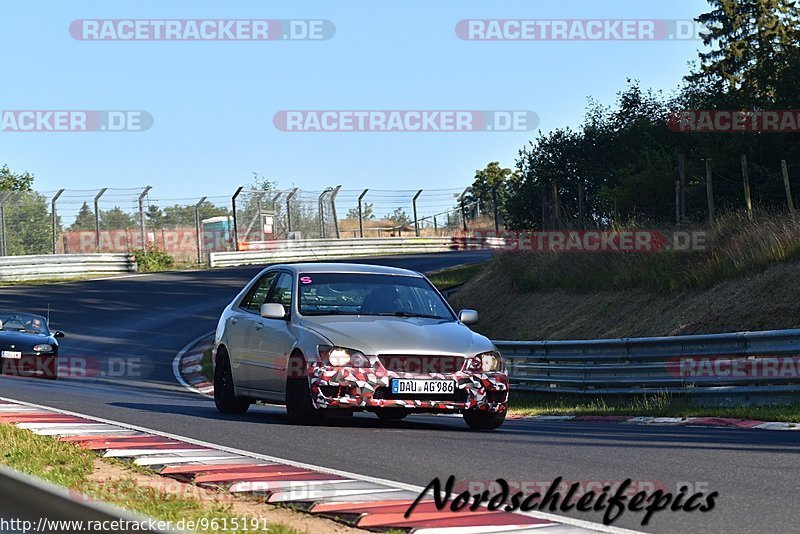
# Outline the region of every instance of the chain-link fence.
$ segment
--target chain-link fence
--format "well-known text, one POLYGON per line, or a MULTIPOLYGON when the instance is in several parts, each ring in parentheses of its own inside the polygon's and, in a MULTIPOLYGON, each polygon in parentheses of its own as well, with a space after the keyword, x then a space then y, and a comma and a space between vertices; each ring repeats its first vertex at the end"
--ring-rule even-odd
POLYGON ((187 198, 164 198, 154 195, 150 187, 126 188, 104 188, 95 190, 21 191, 0 192, 0 255, 15 255, 59 253, 125 252, 154 246, 170 254, 178 261, 204 262, 209 252, 268 249, 275 240, 298 239, 408 236, 457 235, 481 225, 481 207, 476 201, 466 201, 465 191, 453 189, 421 190, 343 190, 338 186, 313 191, 296 188, 281 190, 247 190, 240 188, 230 196, 187 198))

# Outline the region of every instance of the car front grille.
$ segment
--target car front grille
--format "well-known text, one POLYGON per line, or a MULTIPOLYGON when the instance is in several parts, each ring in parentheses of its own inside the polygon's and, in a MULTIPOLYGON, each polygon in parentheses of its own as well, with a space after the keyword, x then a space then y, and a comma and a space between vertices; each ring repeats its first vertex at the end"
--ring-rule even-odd
POLYGON ((383 387, 378 387, 373 394, 373 399, 380 400, 414 400, 425 401, 425 400, 436 401, 466 403, 468 395, 465 389, 456 389, 454 393, 450 395, 437 395, 409 393, 400 393, 396 394, 392 393, 391 388, 383 387))
POLYGON ((461 370, 464 363, 464 357, 460 356, 438 355, 378 355, 378 359, 386 370, 396 372, 419 374, 429 374, 433 373, 444 374, 452 374, 461 370))

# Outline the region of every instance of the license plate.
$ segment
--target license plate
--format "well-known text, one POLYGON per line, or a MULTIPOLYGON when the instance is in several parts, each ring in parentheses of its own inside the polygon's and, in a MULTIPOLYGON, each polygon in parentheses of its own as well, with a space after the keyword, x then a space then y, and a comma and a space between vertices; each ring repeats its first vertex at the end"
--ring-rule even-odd
POLYGON ((454 393, 455 389, 455 380, 436 380, 414 379, 393 379, 391 384, 392 394, 405 394, 409 393, 414 394, 437 395, 449 395, 454 393))
POLYGON ((22 355, 22 353, 18 351, 2 351, 2 358, 11 359, 20 359, 22 355))

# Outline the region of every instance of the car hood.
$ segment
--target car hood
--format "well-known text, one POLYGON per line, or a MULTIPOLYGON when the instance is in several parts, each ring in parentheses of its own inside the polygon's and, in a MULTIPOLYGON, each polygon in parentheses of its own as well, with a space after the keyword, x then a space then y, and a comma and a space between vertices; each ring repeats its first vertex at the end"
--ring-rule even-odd
POLYGON ((317 316, 310 318, 306 317, 301 320, 302 326, 313 330, 330 341, 333 345, 359 350, 367 354, 444 354, 472 355, 495 349, 493 345, 486 337, 473 332, 463 324, 456 322, 422 318, 382 317, 370 316, 317 316))
POLYGON ((7 331, 0 331, 0 346, 7 348, 11 345, 15 345, 15 349, 31 350, 34 345, 45 343, 56 345, 55 340, 49 336, 41 334, 33 334, 21 332, 7 331))

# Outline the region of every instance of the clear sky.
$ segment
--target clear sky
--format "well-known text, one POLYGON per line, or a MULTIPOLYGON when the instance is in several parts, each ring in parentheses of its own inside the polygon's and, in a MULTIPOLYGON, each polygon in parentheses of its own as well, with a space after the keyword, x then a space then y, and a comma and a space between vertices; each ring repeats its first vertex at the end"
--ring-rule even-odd
POLYGON ((342 183, 344 189, 460 188, 469 185, 475 170, 496 159, 511 167, 518 151, 535 132, 421 133, 289 133, 276 130, 272 118, 279 110, 306 109, 418 109, 531 110, 537 113, 543 130, 580 123, 588 95, 610 104, 628 77, 641 79, 643 86, 669 90, 677 86, 701 44, 697 41, 617 42, 472 42, 459 39, 454 32, 457 21, 470 18, 639 19, 691 19, 708 9, 705 0, 649 2, 639 0, 481 1, 459 0, 404 0, 400 2, 308 1, 48 1, 4 2, 3 6, 1 110, 146 110, 155 118, 152 128, 142 132, 0 132, 0 161, 15 170, 35 173, 37 190, 154 186, 153 195, 163 198, 227 196, 257 173, 276 179, 281 187, 297 186, 311 191, 342 183), (68 27, 74 19, 122 19, 225 18, 328 19, 337 27, 333 39, 323 41, 147 42, 82 41, 71 38, 68 27))

